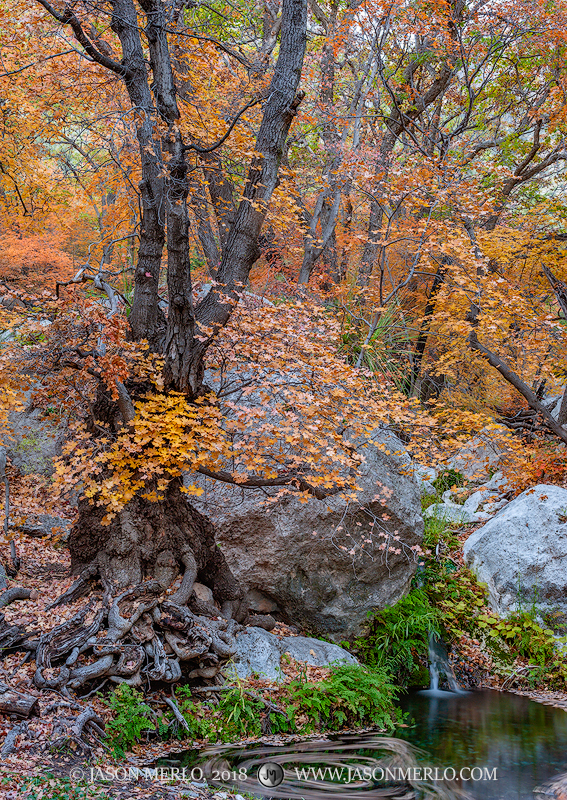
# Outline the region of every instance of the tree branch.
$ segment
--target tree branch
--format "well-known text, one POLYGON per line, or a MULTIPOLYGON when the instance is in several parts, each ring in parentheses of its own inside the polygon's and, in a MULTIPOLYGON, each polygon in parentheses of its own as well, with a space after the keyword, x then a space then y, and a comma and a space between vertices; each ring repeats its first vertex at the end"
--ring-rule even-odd
POLYGON ((248 488, 276 487, 296 484, 298 489, 305 491, 320 500, 336 494, 341 490, 338 487, 327 491, 310 485, 305 479, 296 474, 292 474, 271 479, 256 477, 250 477, 242 481, 236 481, 230 473, 223 471, 213 471, 201 466, 197 472, 213 479, 239 487, 248 488))
POLYGON ((567 287, 563 282, 556 278, 556 277, 546 265, 542 263, 542 269, 543 273, 548 280, 556 296, 558 303, 567 320, 567 287))
POLYGON ((562 441, 567 445, 567 432, 554 418, 545 405, 540 402, 535 394, 530 388, 502 359, 479 342, 475 331, 473 329, 470 334, 467 341, 470 348, 478 353, 493 367, 499 371, 506 381, 516 388, 525 399, 530 407, 541 415, 546 426, 562 441))
POLYGON ((85 33, 78 19, 69 6, 66 6, 63 12, 59 13, 47 0, 35 0, 39 3, 48 11, 48 13, 61 23, 70 26, 76 39, 86 52, 94 61, 125 79, 129 74, 129 70, 123 65, 101 52, 93 43, 85 33))
POLYGON ((258 104, 262 101, 263 97, 257 97, 250 101, 239 111, 230 124, 228 129, 226 132, 215 144, 208 147, 203 147, 193 143, 184 146, 183 150, 194 150, 199 153, 209 153, 217 149, 225 142, 241 117, 248 109, 258 104))

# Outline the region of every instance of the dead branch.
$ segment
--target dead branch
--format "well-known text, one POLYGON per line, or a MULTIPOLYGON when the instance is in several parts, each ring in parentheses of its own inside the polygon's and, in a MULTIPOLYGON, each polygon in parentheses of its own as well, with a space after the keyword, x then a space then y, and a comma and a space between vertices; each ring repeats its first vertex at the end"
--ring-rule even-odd
POLYGON ((28 724, 26 721, 22 721, 11 728, 7 735, 3 745, 0 751, 0 756, 4 757, 15 751, 16 747, 16 740, 19 735, 24 735, 28 729, 28 724))
POLYGON ((165 702, 172 710, 177 721, 190 733, 190 729, 182 713, 173 698, 170 698, 163 694, 163 698, 165 702))
POLYGON ((14 714, 23 717, 27 717, 35 715, 39 716, 39 709, 37 708, 38 698, 32 695, 19 692, 12 689, 6 684, 0 682, 0 713, 7 714, 14 714))

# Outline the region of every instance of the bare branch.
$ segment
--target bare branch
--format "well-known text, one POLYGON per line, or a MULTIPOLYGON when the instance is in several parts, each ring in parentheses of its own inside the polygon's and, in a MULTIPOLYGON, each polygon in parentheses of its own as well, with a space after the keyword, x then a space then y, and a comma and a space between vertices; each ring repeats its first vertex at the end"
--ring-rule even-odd
POLYGON ((341 489, 337 487, 331 490, 325 490, 311 485, 302 477, 297 474, 291 473, 287 475, 272 479, 257 477, 250 477, 244 480, 240 480, 236 481, 230 473, 223 471, 213 471, 201 466, 197 471, 207 477, 239 487, 248 488, 255 488, 285 486, 294 486, 300 490, 307 492, 320 500, 338 493, 341 489))
POLYGON ((76 39, 86 52, 94 61, 125 79, 129 74, 129 70, 123 65, 101 52, 93 43, 86 34, 76 16, 69 6, 66 6, 63 12, 59 13, 47 0, 37 0, 53 17, 63 24, 70 26, 76 39))
POLYGON ((263 98, 261 97, 256 97, 250 101, 239 111, 230 124, 228 129, 226 132, 215 144, 208 147, 203 147, 193 143, 184 146, 184 150, 194 150, 199 153, 209 153, 217 149, 225 142, 241 117, 248 109, 262 102, 263 98))

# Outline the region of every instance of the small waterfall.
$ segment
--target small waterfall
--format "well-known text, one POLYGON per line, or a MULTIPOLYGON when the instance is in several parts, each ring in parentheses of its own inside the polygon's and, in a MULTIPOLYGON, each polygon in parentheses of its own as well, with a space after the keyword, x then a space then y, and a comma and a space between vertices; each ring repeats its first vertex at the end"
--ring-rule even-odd
POLYGON ((442 661, 439 648, 436 644, 435 636, 431 633, 429 634, 428 649, 429 662, 430 684, 429 690, 437 692, 439 688, 439 682, 440 672, 442 668, 442 661))
POLYGON ((449 662, 446 650, 442 642, 431 632, 428 641, 429 668, 430 674, 430 687, 422 693, 434 696, 445 696, 457 694, 468 694, 460 686, 455 676, 452 668, 449 662), (440 675, 444 675, 451 691, 443 691, 439 689, 440 675))

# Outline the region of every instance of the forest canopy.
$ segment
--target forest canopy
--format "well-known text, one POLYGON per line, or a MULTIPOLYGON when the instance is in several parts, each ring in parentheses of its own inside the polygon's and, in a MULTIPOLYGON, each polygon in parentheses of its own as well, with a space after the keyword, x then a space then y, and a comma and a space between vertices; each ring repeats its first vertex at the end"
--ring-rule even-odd
MULTIPOLYGON (((481 433, 506 440, 505 477, 509 495, 540 482, 564 483, 567 410, 567 238, 564 165, 567 158, 567 6, 563 0, 410 0, 400 3, 377 0, 206 0, 6 0, 0 9, 0 376, 0 427, 9 457, 15 416, 25 408, 55 426, 64 442, 51 474, 21 477, 11 500, 18 510, 67 501, 73 521, 67 542, 74 581, 48 609, 67 607, 62 624, 42 633, 36 648, 34 687, 69 693, 100 679, 137 686, 186 680, 214 681, 236 649, 236 634, 247 621, 269 628, 276 620, 251 613, 245 590, 218 543, 215 527, 195 498, 227 485, 270 506, 300 503, 356 505, 368 455, 392 444, 404 453, 406 471, 447 462, 463 442, 481 433), (208 599, 196 595, 202 582, 208 599)), ((385 509, 393 487, 371 483, 378 509, 338 548, 353 558, 376 533, 385 569, 402 564, 406 589, 424 549, 417 484, 402 477, 411 489, 416 519, 411 547, 385 509)))
MULTIPOLYGON (((278 54, 283 14, 277 3, 214 4, 170 3, 37 4, 6 2, 1 12, 3 81, 0 152, 0 260, 5 292, 23 299, 55 290, 55 282, 74 279, 77 286, 113 285, 115 312, 128 316, 135 339, 160 338, 159 305, 172 290, 165 263, 177 251, 190 274, 184 286, 224 284, 245 197, 249 210, 262 207, 238 282, 256 294, 284 301, 306 295, 335 309, 345 358, 389 379, 407 396, 458 398, 457 404, 510 416, 534 404, 524 390, 561 389, 564 372, 564 329, 556 291, 564 277, 565 13, 564 3, 486 2, 310 3, 306 10, 305 63, 294 95, 290 133, 278 142, 277 167, 262 197, 250 195, 250 175, 278 54), (134 47, 122 29, 129 13, 141 33, 134 47), (180 232, 164 216, 180 202, 180 232), (162 203, 163 225, 151 213, 162 203), (518 388, 502 364, 526 385, 518 388)), ((61 302, 70 302, 72 284, 57 290, 61 302)))

